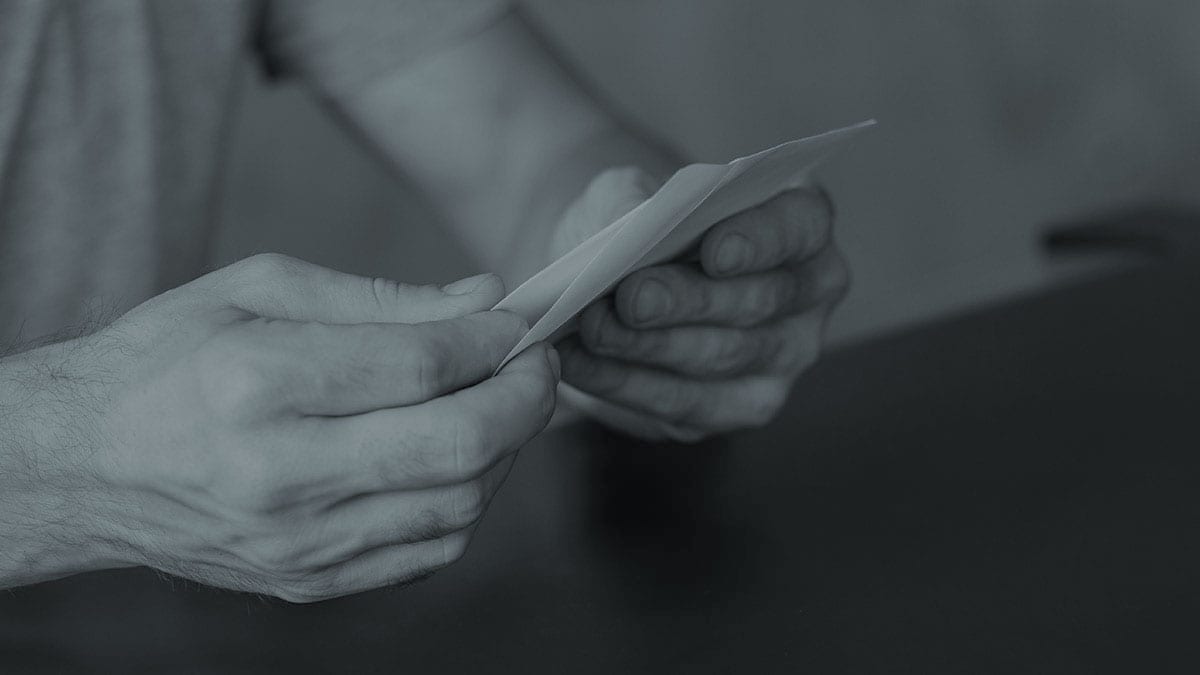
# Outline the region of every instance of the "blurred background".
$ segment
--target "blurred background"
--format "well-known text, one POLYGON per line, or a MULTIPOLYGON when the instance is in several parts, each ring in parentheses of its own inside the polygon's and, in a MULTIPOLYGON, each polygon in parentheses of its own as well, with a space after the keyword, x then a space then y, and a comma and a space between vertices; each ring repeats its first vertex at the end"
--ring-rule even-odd
MULTIPOLYGON (((614 108, 698 161, 722 162, 779 142, 875 117, 881 125, 832 162, 821 174, 839 204, 838 236, 851 262, 856 283, 830 329, 834 341, 854 340, 907 324, 1087 274, 1097 261, 1050 260, 1039 247, 1040 232, 1052 224, 1144 202, 1197 207, 1200 193, 1200 6, 1195 0, 1077 0, 988 2, 964 0, 802 2, 794 0, 627 0, 606 2, 540 0, 522 3, 556 47, 614 108)), ((215 265, 271 249, 350 271, 421 282, 450 280, 476 271, 418 195, 346 134, 309 93, 294 85, 268 84, 247 64, 243 99, 226 174, 215 265)))

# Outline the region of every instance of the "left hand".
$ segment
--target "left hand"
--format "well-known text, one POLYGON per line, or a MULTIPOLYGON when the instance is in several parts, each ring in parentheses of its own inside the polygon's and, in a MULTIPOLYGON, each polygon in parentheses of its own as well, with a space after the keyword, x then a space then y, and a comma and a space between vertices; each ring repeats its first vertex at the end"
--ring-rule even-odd
MULTIPOLYGON (((764 425, 776 417, 797 377, 817 360, 829 314, 849 289, 849 269, 832 239, 833 206, 822 190, 800 187, 717 223, 701 238, 699 262, 677 261, 639 270, 622 281, 612 295, 597 300, 582 313, 579 333, 560 342, 564 381, 602 400, 588 411, 608 425, 644 438, 695 441, 715 433, 764 425)), ((645 175, 633 168, 601 172, 578 201, 568 209, 551 245, 557 255, 610 222, 653 193, 645 175)))

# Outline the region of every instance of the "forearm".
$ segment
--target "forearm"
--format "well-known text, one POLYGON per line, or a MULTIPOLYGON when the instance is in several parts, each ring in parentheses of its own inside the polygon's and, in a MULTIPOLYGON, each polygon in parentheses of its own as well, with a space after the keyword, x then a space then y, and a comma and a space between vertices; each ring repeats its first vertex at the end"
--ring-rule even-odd
POLYGON ((612 166, 637 165, 664 179, 678 164, 672 153, 647 141, 606 110, 575 81, 521 16, 512 15, 463 43, 370 86, 358 94, 336 103, 375 147, 433 198, 468 249, 488 269, 500 272, 511 286, 546 264, 546 243, 560 213, 599 171, 612 166))

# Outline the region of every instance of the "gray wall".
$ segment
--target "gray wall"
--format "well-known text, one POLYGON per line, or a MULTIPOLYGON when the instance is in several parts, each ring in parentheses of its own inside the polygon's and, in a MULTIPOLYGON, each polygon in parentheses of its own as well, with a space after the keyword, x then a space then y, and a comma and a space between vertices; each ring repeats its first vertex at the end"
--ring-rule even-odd
MULTIPOLYGON (((834 337, 845 341, 1046 284, 1080 271, 1073 267, 1052 267, 1037 253, 1034 235, 1045 223, 1135 201, 1200 202, 1200 2, 979 1, 859 2, 668 0, 609 2, 541 1, 528 6, 569 58, 619 109, 700 160, 721 161, 788 139, 871 117, 881 120, 877 130, 830 165, 823 176, 840 203, 839 236, 855 272, 855 287, 834 324, 834 337)), ((436 216, 339 130, 301 90, 250 83, 236 131, 217 255, 221 263, 258 250, 280 250, 347 270, 419 281, 444 281, 475 270, 438 228, 436 216)))

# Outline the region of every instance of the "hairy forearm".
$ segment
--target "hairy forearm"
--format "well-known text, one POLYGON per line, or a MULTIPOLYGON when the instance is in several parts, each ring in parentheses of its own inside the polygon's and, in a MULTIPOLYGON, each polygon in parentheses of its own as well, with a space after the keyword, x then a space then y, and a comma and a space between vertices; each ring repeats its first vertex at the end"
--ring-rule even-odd
POLYGON ((0 588, 27 584, 111 565, 86 533, 94 529, 89 525, 103 506, 90 497, 81 473, 91 451, 89 438, 80 422, 87 406, 69 362, 70 346, 54 345, 0 359, 0 557, 0 588))
POLYGON ((470 253, 489 269, 500 272, 511 286, 545 265, 545 244, 560 213, 599 171, 612 166, 636 165, 663 177, 678 164, 672 153, 646 140, 603 107, 571 76, 536 32, 519 14, 513 14, 481 33, 410 68, 374 83, 363 91, 335 102, 345 117, 402 172, 422 186, 442 210, 470 253))

